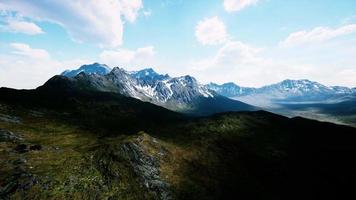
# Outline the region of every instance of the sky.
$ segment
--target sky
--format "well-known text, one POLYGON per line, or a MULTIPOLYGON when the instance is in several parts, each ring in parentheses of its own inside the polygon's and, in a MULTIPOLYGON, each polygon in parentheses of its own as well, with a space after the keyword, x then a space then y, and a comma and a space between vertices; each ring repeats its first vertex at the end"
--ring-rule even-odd
POLYGON ((121 67, 130 71, 150 67, 161 73, 173 76, 192 75, 201 83, 213 82, 217 83, 234 82, 239 85, 257 87, 278 82, 287 79, 308 79, 330 86, 334 85, 356 87, 356 4, 354 0, 193 0, 35 0, 0 0, 0 87, 7 87, 28 89, 37 87, 53 76, 67 69, 75 69, 84 64, 98 62, 114 67, 121 67))

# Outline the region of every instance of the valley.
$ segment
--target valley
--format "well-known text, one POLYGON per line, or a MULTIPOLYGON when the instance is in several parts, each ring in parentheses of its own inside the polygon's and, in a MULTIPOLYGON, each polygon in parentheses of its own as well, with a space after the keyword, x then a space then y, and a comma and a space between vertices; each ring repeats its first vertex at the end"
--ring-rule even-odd
POLYGON ((241 87, 233 83, 229 83, 220 85, 212 83, 205 86, 219 94, 269 111, 289 117, 294 117, 299 116, 317 120, 354 126, 356 125, 355 108, 356 89, 354 88, 335 86, 328 87, 319 83, 307 80, 286 80, 281 82, 259 88, 255 88, 241 87))

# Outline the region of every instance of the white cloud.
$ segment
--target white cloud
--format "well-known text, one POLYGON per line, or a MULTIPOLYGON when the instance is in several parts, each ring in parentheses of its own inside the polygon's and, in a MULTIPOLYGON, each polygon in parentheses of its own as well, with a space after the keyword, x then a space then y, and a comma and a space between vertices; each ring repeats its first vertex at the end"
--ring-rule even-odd
POLYGON ((310 31, 305 31, 305 30, 292 33, 283 41, 280 44, 287 47, 313 43, 321 42, 335 38, 339 36, 347 35, 356 32, 356 24, 350 24, 334 29, 327 27, 317 27, 310 31))
POLYGON ((152 66, 154 61, 155 51, 153 46, 149 46, 145 47, 139 48, 135 50, 120 49, 116 50, 106 50, 104 51, 99 55, 100 61, 114 67, 116 66, 123 67, 130 70, 142 69, 143 67, 152 66))
POLYGON ((69 67, 76 67, 89 62, 88 60, 77 60, 59 61, 51 58, 50 54, 46 50, 42 49, 33 48, 26 44, 18 43, 13 43, 8 46, 12 49, 6 54, 0 54, 0 87, 7 87, 23 89, 32 89, 37 87, 41 85, 54 75, 59 74, 63 71, 69 67))
POLYGON ((204 45, 214 45, 221 44, 227 41, 229 37, 227 33, 225 24, 216 16, 215 17, 209 18, 206 19, 199 22, 198 23, 196 27, 195 34, 196 37, 199 42, 204 45))
POLYGON ((15 54, 28 57, 30 58, 39 59, 48 59, 50 58, 49 54, 46 50, 40 49, 34 49, 29 46, 29 45, 21 43, 11 43, 10 45, 13 49, 12 53, 15 54))
POLYGON ((133 22, 135 21, 138 14, 138 12, 142 7, 143 9, 143 5, 141 0, 118 0, 119 8, 120 8, 119 11, 121 11, 123 15, 129 22, 133 22))
POLYGON ((227 43, 220 49, 219 49, 215 58, 215 62, 220 63, 233 63, 237 60, 242 63, 248 63, 255 62, 260 59, 257 59, 257 55, 261 50, 262 49, 252 47, 248 45, 238 41, 232 41, 227 43))
POLYGON ((257 2, 260 0, 224 0, 224 7, 226 11, 230 12, 239 11, 245 8, 246 7, 257 4, 257 2))
POLYGON ((9 22, 8 20, 6 27, 3 28, 8 31, 18 33, 22 33, 26 34, 31 35, 43 34, 44 33, 42 29, 38 26, 35 24, 31 22, 14 20, 10 20, 9 22))
POLYGON ((230 41, 225 44, 210 58, 194 61, 191 64, 191 68, 193 75, 197 77, 201 81, 206 83, 211 81, 221 83, 232 81, 239 83, 243 83, 243 85, 252 86, 261 85, 267 81, 272 81, 267 77, 263 77, 265 76, 260 74, 267 70, 270 65, 271 61, 264 58, 260 55, 263 49, 253 47, 239 41, 230 41))
POLYGON ((261 61, 261 58, 258 57, 258 54, 262 49, 252 47, 239 41, 230 41, 220 48, 212 58, 201 60, 197 62, 193 62, 193 69, 198 70, 205 70, 207 69, 234 66, 238 64, 244 64, 255 63, 261 61))
POLYGON ((252 86, 257 87, 278 82, 287 79, 308 79, 320 82, 327 85, 337 85, 355 87, 356 83, 355 74, 356 76, 356 62, 354 58, 356 54, 356 48, 350 47, 350 40, 324 44, 321 46, 314 46, 311 48, 290 48, 286 49, 280 47, 258 48, 249 45, 238 41, 229 41, 219 49, 212 56, 191 62, 188 69, 190 73, 204 83, 213 82, 222 83, 232 81, 243 86, 252 86))
POLYGON ((3 10, 2 10, 4 6, 3 7, 1 3, 0 6, 0 31, 3 31, 17 33, 21 33, 31 35, 43 34, 44 32, 41 27, 19 15, 13 13, 9 11, 3 10))
POLYGON ((123 18, 129 22, 134 22, 137 16, 138 12, 143 6, 142 1, 140 0, 76 0, 78 1, 68 0, 55 1, 49 0, 34 1, 22 0, 3 0, 0 6, 0 10, 8 10, 18 12, 20 15, 28 17, 34 20, 47 21, 59 24, 66 29, 69 34, 75 41, 96 43, 102 46, 109 46, 113 47, 121 45, 122 41, 124 21, 123 18))

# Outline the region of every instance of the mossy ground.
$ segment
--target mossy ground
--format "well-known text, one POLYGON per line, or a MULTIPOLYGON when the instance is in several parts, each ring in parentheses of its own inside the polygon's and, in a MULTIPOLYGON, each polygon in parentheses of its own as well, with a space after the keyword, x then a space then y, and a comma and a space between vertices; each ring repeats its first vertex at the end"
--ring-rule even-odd
MULTIPOLYGON (((299 199, 306 195, 313 195, 318 198, 327 198, 337 197, 341 190, 346 195, 355 175, 356 149, 354 143, 356 139, 355 129, 307 120, 299 118, 290 119, 264 112, 242 113, 227 113, 204 118, 189 119, 164 126, 153 124, 156 128, 141 132, 116 129, 111 128, 102 132, 97 132, 103 129, 90 129, 95 123, 87 127, 70 121, 75 116, 65 111, 39 109, 35 111, 19 106, 13 107, 0 104, 0 114, 19 117, 21 123, 0 121, 0 128, 11 131, 22 137, 22 141, 0 142, 0 186, 3 188, 11 183, 18 185, 6 195, 2 194, 1 198, 18 199, 156 199, 155 192, 146 187, 128 159, 122 154, 118 153, 121 144, 136 143, 143 149, 144 153, 159 160, 160 178, 168 183, 173 199, 229 199, 237 197, 243 199, 299 199), (42 149, 20 153, 14 150, 18 144, 41 145, 42 149), (24 163, 16 162, 20 159, 25 159, 24 163), (22 176, 15 175, 20 171, 22 176)), ((107 115, 101 111, 95 115, 107 115)), ((95 122, 95 117, 90 120, 95 122)))
POLYGON ((182 170, 191 159, 196 158, 198 152, 190 145, 181 145, 174 143, 175 139, 168 141, 153 137, 143 131, 135 134, 125 135, 119 132, 110 134, 105 137, 97 133, 63 121, 61 116, 67 113, 54 113, 48 110, 32 111, 25 108, 7 106, 2 104, 0 113, 21 118, 21 123, 0 122, 0 129, 8 130, 20 136, 24 140, 13 142, 0 142, 0 186, 4 187, 12 181, 20 185, 27 182, 18 178, 14 179, 14 175, 20 166, 22 171, 34 177, 36 183, 25 189, 21 188, 16 188, 2 198, 19 199, 120 199, 150 199, 154 197, 140 181, 139 177, 133 170, 128 160, 115 158, 111 154, 118 145, 136 140, 138 138, 142 139, 141 146, 147 154, 160 159, 161 178, 172 186, 172 190, 179 187, 184 180, 182 170), (14 150, 18 144, 35 145, 41 145, 41 150, 19 153, 14 150), (14 164, 19 159, 24 159, 25 163, 14 164))
POLYGON ((149 197, 148 193, 143 186, 140 185, 136 176, 125 161, 112 163, 106 156, 105 152, 98 151, 114 143, 118 144, 126 139, 126 137, 117 133, 118 137, 100 139, 98 135, 88 131, 84 131, 75 126, 63 123, 53 119, 45 113, 41 116, 33 116, 28 114, 28 110, 15 109, 8 107, 7 110, 2 109, 2 112, 14 116, 18 116, 22 122, 17 124, 5 122, 0 122, 0 128, 14 132, 23 138, 23 141, 17 142, 0 142, 0 182, 1 186, 5 186, 12 178, 18 167, 21 167, 25 172, 34 176, 36 180, 36 184, 26 190, 18 189, 10 195, 11 198, 18 199, 26 198, 29 199, 66 199, 70 198, 77 199, 106 199, 110 197, 115 197, 125 199, 140 199, 140 197, 149 197), (38 151, 29 151, 25 153, 19 153, 14 150, 19 143, 29 145, 39 144, 43 148, 38 151), (114 177, 108 178, 101 170, 97 164, 102 161, 107 162, 106 166, 117 173, 117 181, 114 177), (13 164, 20 158, 25 159, 26 163, 13 164))

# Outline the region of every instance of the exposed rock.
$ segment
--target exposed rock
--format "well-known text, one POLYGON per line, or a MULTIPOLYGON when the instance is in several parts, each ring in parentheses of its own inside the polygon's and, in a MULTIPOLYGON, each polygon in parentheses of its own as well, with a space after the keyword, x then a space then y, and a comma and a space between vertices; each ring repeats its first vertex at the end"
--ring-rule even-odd
POLYGON ((131 165, 136 173, 141 179, 143 184, 151 191, 155 194, 157 199, 167 200, 172 199, 169 188, 170 186, 169 184, 160 178, 160 163, 159 159, 151 155, 148 155, 140 145, 135 142, 129 142, 121 145, 121 150, 126 156, 129 160, 131 165))
POLYGON ((21 141, 24 139, 14 133, 10 131, 4 129, 0 129, 0 142, 14 142, 21 141))
POLYGON ((20 166, 22 167, 16 167, 16 171, 6 180, 5 179, 5 184, 0 186, 0 199, 8 199, 8 196, 18 190, 28 190, 33 186, 38 183, 37 178, 33 175, 32 174, 25 171, 24 167, 20 166))
POLYGON ((18 124, 21 123, 21 119, 19 117, 13 116, 2 114, 0 114, 0 121, 8 122, 10 123, 14 123, 18 124))
POLYGON ((31 116, 36 117, 43 117, 44 113, 39 111, 34 110, 30 110, 29 113, 31 116))
MULTIPOLYGON (((133 72, 129 72, 121 68, 116 67, 110 72, 101 73, 97 72, 89 72, 86 70, 79 69, 75 71, 75 74, 68 74, 68 72, 64 72, 61 74, 68 77, 72 77, 71 81, 76 84, 81 85, 85 84, 90 88, 100 91, 119 93, 123 95, 131 97, 169 108, 173 105, 179 105, 179 107, 191 107, 197 99, 204 98, 213 98, 217 95, 215 93, 199 83, 194 77, 189 76, 185 76, 173 78, 166 74, 167 75, 158 74, 152 68, 133 72)), ((46 84, 50 84, 48 81, 46 84)), ((81 67, 82 69, 85 65, 81 67)))
MULTIPOLYGON (((7 171, 8 173, 4 174, 0 174, 0 200, 15 199, 31 199, 26 196, 31 189, 31 188, 40 183, 41 179, 38 175, 32 174, 28 169, 32 167, 28 164, 28 160, 24 156, 20 154, 16 154, 17 157, 7 160, 7 168, 12 169, 7 171)), ((28 151, 28 145, 24 144, 19 144, 13 149, 16 151, 22 153, 28 151)))

